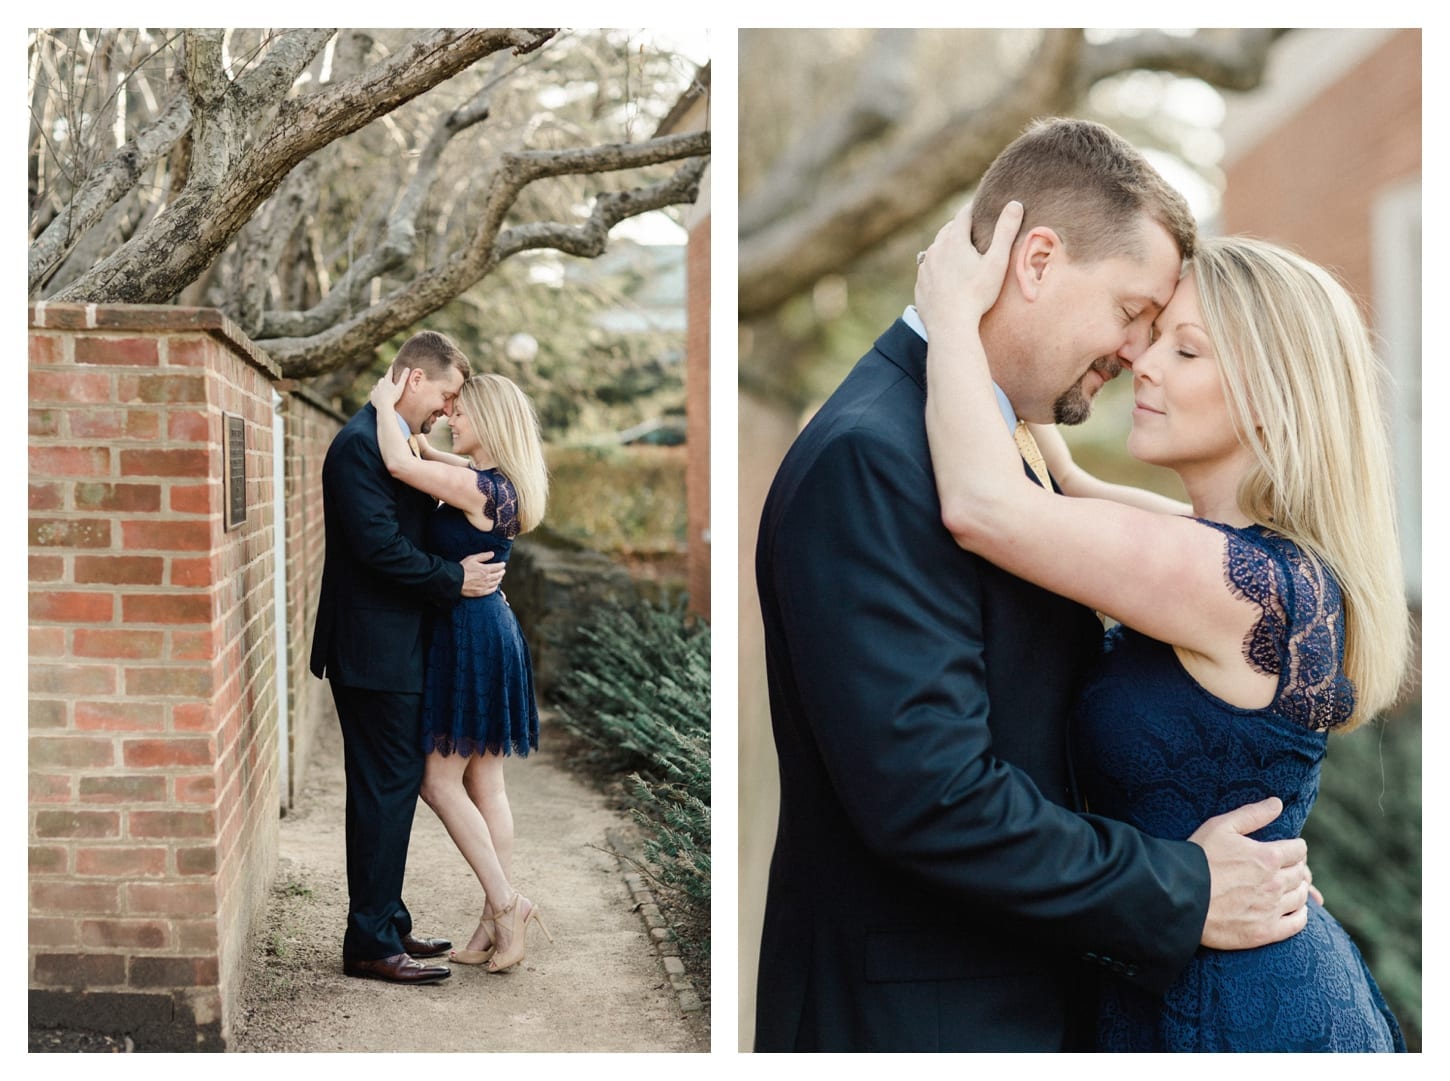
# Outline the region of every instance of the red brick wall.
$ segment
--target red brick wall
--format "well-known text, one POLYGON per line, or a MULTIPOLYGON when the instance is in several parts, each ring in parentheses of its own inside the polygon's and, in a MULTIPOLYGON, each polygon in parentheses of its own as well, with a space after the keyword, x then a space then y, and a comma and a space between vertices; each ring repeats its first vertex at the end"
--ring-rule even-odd
POLYGON ((1310 259, 1334 269, 1373 318, 1368 306, 1373 294, 1370 260, 1373 250, 1370 218, 1374 194, 1401 179, 1421 172, 1421 31, 1400 31, 1283 123, 1228 169, 1223 208, 1225 233, 1250 233, 1292 247, 1310 259))
MULTIPOLYGON (((196 309, 36 305, 30 312, 30 1009, 32 1021, 133 1032, 150 1049, 224 1047, 244 967, 247 939, 275 870, 279 790, 273 546, 272 391, 276 370, 220 313, 196 309), (247 518, 233 530, 225 529, 223 413, 244 418, 247 518)), ((307 537, 305 480, 298 505, 301 536, 307 537)))
POLYGON ((710 616, 710 416, 710 217, 707 213, 690 227, 686 257, 687 269, 686 413, 687 419, 687 463, 686 467, 688 588, 691 611, 708 620, 710 616))

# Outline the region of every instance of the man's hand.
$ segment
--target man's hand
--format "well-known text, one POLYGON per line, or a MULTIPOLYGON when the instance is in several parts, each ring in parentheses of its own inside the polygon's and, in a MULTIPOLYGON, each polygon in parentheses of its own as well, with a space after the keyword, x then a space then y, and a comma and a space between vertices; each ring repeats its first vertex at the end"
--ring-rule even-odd
POLYGON ((488 552, 472 555, 460 561, 465 574, 461 592, 463 597, 478 597, 488 595, 498 590, 506 570, 506 563, 491 564, 494 553, 488 552))
POLYGON ((1211 881, 1210 905, 1200 944, 1226 950, 1254 948, 1286 939, 1305 927, 1310 878, 1306 860, 1307 846, 1301 838, 1262 843, 1245 836, 1273 822, 1283 810, 1280 799, 1273 797, 1205 821, 1189 839, 1203 848, 1209 862, 1211 881))

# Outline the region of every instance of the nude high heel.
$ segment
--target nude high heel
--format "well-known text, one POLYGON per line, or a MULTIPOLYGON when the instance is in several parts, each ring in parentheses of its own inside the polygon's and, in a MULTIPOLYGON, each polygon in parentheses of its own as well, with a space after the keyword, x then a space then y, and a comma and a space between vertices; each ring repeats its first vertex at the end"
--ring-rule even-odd
MULTIPOLYGON (((452 962, 468 965, 482 965, 488 962, 494 955, 497 949, 496 934, 490 934, 491 944, 483 950, 470 950, 466 949, 450 951, 449 957, 452 962)), ((485 914, 480 917, 479 924, 480 929, 486 924, 495 924, 495 917, 485 914)))
POLYGON ((552 944, 553 938, 542 918, 538 906, 516 891, 508 906, 495 912, 494 918, 496 930, 498 920, 511 913, 508 951, 496 950, 485 970, 491 972, 503 972, 515 966, 524 960, 527 931, 531 922, 536 922, 552 944), (520 920, 518 913, 520 899, 528 906, 528 913, 520 920))

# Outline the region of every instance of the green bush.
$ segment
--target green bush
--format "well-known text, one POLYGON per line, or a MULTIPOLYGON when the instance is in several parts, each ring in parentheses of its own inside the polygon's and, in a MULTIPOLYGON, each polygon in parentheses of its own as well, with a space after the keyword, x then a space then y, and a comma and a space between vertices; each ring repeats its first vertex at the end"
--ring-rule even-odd
POLYGON ((635 817, 646 830, 645 855, 658 869, 658 880, 677 889, 707 927, 710 892, 710 638, 707 625, 690 621, 679 607, 641 605, 631 608, 610 604, 579 629, 567 648, 570 670, 557 689, 562 724, 587 744, 593 765, 626 777, 635 817))
POLYGON ((549 447, 547 457, 550 475, 549 520, 555 531, 595 550, 610 553, 683 552, 686 538, 685 447, 632 446, 628 447, 549 447))

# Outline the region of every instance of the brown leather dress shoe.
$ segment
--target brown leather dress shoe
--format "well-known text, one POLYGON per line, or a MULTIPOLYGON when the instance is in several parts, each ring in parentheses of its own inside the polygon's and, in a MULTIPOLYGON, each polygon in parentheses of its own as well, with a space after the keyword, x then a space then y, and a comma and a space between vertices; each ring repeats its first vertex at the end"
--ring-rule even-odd
POLYGON ((449 977, 452 971, 445 965, 424 965, 403 953, 376 960, 344 960, 344 974, 351 977, 367 978, 405 984, 421 984, 435 982, 449 977))
POLYGON ((407 954, 414 958, 427 958, 440 956, 446 953, 453 947, 450 940, 439 938, 417 938, 409 934, 402 937, 402 943, 407 954))

